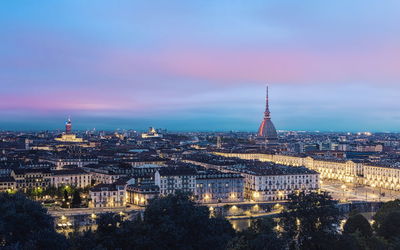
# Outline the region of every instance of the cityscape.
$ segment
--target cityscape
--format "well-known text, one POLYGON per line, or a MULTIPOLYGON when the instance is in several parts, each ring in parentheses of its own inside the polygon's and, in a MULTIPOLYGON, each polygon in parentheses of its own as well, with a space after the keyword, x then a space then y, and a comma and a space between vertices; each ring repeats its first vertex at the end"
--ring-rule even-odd
POLYGON ((138 1, 115 3, 101 1, 94 6, 74 1, 27 3, 0 3, 0 20, 6 36, 0 40, 0 133, 0 248, 13 250, 26 249, 52 249, 63 250, 100 249, 265 250, 331 250, 341 249, 400 250, 400 203, 399 56, 398 41, 400 34, 397 26, 399 3, 376 4, 372 2, 302 3, 273 1, 246 3, 239 1, 199 4, 194 1, 151 4, 138 1))

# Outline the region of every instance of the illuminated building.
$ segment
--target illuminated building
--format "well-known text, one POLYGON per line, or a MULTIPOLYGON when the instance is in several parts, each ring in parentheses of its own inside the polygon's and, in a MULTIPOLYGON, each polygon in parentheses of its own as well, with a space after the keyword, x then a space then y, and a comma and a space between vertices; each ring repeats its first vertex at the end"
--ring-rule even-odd
POLYGON ((68 156, 64 157, 58 157, 44 158, 40 160, 42 161, 49 162, 55 165, 56 169, 59 170, 64 168, 64 166, 73 165, 78 166, 76 167, 81 168, 88 165, 94 164, 98 164, 98 159, 95 157, 88 157, 80 156, 76 157, 72 156, 68 156))
POLYGON ((55 138, 56 141, 65 142, 83 142, 83 139, 81 138, 77 138, 75 134, 72 133, 72 123, 70 118, 68 118, 68 119, 65 126, 65 132, 63 133, 59 136, 55 138))
POLYGON ((290 166, 303 166, 316 171, 320 174, 321 179, 329 179, 338 180, 349 183, 362 184, 373 187, 378 187, 393 190, 400 190, 400 168, 395 166, 379 164, 370 165, 359 162, 358 161, 344 160, 315 159, 311 157, 301 157, 282 155, 260 154, 232 153, 214 153, 217 155, 228 157, 236 157, 242 159, 268 161, 290 166))
POLYGON ((243 201, 244 195, 243 197, 244 178, 240 174, 230 173, 223 173, 216 170, 211 171, 209 170, 197 175, 196 180, 196 191, 195 193, 197 198, 200 203, 237 202, 243 201))
POLYGON ((301 191, 308 192, 318 190, 320 183, 319 178, 320 174, 315 171, 302 167, 292 167, 279 164, 269 163, 257 163, 250 161, 244 166, 237 165, 226 167, 227 170, 241 174, 244 178, 244 198, 254 201, 261 202, 267 201, 286 200, 288 199, 288 195, 296 191, 301 191))
POLYGON ((0 177, 0 192, 10 192, 15 190, 16 188, 16 182, 14 178, 10 176, 6 176, 4 177, 0 177))
POLYGON ((288 155, 259 154, 231 153, 215 153, 215 154, 227 157, 236 157, 242 159, 263 161, 267 162, 271 162, 288 166, 295 166, 293 167, 303 166, 316 171, 320 174, 321 179, 332 179, 350 183, 356 183, 360 184, 364 181, 362 180, 363 170, 363 164, 354 161, 333 159, 322 159, 309 157, 303 157, 288 155))
POLYGON ((258 135, 259 139, 265 140, 267 143, 271 143, 276 142, 278 138, 276 130, 274 125, 271 120, 271 117, 269 107, 268 87, 267 86, 266 97, 266 108, 264 114, 264 118, 260 126, 258 131, 258 135))
POLYGON ((57 188, 59 187, 66 186, 71 186, 80 188, 84 188, 90 186, 91 182, 91 174, 87 173, 81 169, 67 169, 65 170, 58 170, 52 171, 52 175, 50 179, 50 185, 57 188))
POLYGON ((45 188, 49 186, 50 184, 50 178, 52 175, 52 173, 50 169, 16 169, 11 172, 11 177, 15 178, 16 184, 16 188, 19 190, 24 190, 34 188, 45 188))
POLYGON ((144 184, 138 184, 128 185, 126 189, 127 197, 127 203, 136 205, 141 206, 146 206, 150 200, 155 198, 158 197, 159 191, 159 187, 153 184, 149 184, 148 183, 144 184))
POLYGON ((126 174, 120 173, 116 173, 115 171, 107 169, 97 168, 97 165, 88 165, 83 167, 84 170, 90 173, 91 177, 92 180, 96 183, 108 184, 112 184, 122 177, 126 177, 126 174))
POLYGON ((157 131, 152 127, 150 127, 147 133, 143 133, 142 132, 141 137, 145 139, 146 138, 161 138, 164 136, 161 134, 157 133, 157 131))
POLYGON ((122 207, 126 205, 126 185, 120 185, 113 183, 115 184, 99 184, 89 189, 89 196, 90 198, 89 207, 93 208, 94 207, 122 207))
POLYGON ((165 167, 158 170, 155 174, 155 183, 160 189, 160 195, 164 196, 170 194, 175 194, 175 192, 179 190, 184 192, 195 193, 196 189, 195 182, 196 184, 196 171, 193 169, 185 167, 165 167))
POLYGON ((395 166, 382 166, 368 165, 364 165, 364 172, 365 184, 370 186, 375 187, 393 190, 400 191, 400 168, 395 166))
MULTIPOLYGON (((243 156, 246 160, 213 157, 209 155, 197 155, 187 156, 185 162, 203 166, 209 170, 213 169, 217 169, 225 174, 230 173, 238 174, 245 178, 243 188, 245 199, 256 201, 267 201, 286 200, 289 194, 295 191, 303 191, 307 192, 319 189, 320 181, 319 182, 320 174, 301 165, 297 167, 287 166, 283 164, 277 164, 272 162, 272 155, 268 155, 261 161, 254 161, 254 158, 259 155, 264 156, 264 154, 254 154, 254 157, 250 154, 220 153, 215 154, 226 157, 234 157, 243 156)), ((202 182, 198 177, 196 181, 197 189, 198 194, 200 190, 198 184, 202 182)), ((207 199, 213 198, 208 193, 207 199)), ((225 190, 231 192, 231 190, 225 190)))
POLYGON ((72 123, 70 117, 69 117, 66 123, 65 128, 65 133, 67 134, 71 134, 72 128, 72 123))

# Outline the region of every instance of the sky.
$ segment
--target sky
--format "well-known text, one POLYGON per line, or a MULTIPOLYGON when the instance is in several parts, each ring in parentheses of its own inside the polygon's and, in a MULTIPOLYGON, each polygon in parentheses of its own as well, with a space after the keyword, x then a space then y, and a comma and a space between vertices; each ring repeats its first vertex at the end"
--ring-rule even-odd
POLYGON ((176 131, 256 131, 262 119, 265 106, 265 86, 269 84, 271 117, 278 130, 336 131, 400 131, 400 0, 343 0, 331 1, 265 0, 261 1, 229 0, 136 1, 132 0, 40 0, 7 0, 0 3, 0 130, 31 130, 62 129, 67 116, 72 116, 74 129, 144 129, 150 126, 176 131))

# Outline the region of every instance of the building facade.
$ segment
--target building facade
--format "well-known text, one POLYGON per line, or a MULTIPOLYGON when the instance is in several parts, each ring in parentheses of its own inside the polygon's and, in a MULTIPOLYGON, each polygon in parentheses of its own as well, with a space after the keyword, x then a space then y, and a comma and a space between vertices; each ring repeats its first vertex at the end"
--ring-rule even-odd
POLYGON ((89 202, 89 207, 95 208, 99 208, 104 207, 104 208, 117 207, 122 207, 126 205, 126 194, 125 185, 109 184, 98 184, 90 189, 89 192, 90 201, 89 202))
POLYGON ((67 169, 65 170, 56 170, 52 171, 52 175, 50 179, 50 185, 57 188, 60 187, 69 185, 70 186, 78 187, 79 188, 83 188, 87 187, 91 185, 91 175, 80 169, 67 169))
POLYGON ((140 206, 147 206, 150 200, 158 197, 160 191, 159 187, 153 184, 136 184, 132 185, 128 185, 126 189, 127 197, 127 203, 140 206))
POLYGON ((329 179, 338 180, 349 183, 366 185, 374 187, 379 187, 391 190, 399 190, 398 182, 398 178, 400 172, 400 168, 396 166, 389 166, 383 165, 379 166, 379 164, 373 165, 365 164, 360 161, 352 160, 336 160, 314 158, 307 156, 301 156, 279 155, 265 154, 228 153, 215 152, 214 154, 226 157, 234 157, 242 159, 266 161, 277 163, 290 166, 300 166, 302 165, 308 168, 316 171, 321 174, 321 179, 329 179))
POLYGON ((243 191, 244 185, 244 178, 240 174, 230 173, 224 173, 217 171, 207 171, 204 173, 198 174, 196 177, 196 190, 195 192, 197 200, 201 203, 216 203, 225 202, 223 203, 232 202, 238 202, 243 201, 244 197, 243 191))
POLYGON ((0 192, 11 192, 16 190, 16 182, 14 178, 12 177, 0 177, 0 192))
POLYGON ((195 194, 196 190, 196 170, 186 167, 166 167, 162 168, 155 173, 155 183, 160 189, 160 195, 163 196, 170 194, 175 194, 178 190, 184 192, 188 193, 195 194))
POLYGON ((21 190, 19 189, 23 190, 35 188, 46 188, 51 185, 50 184, 50 179, 52 175, 52 173, 50 169, 16 169, 11 172, 11 177, 15 178, 16 184, 16 189, 21 190))
POLYGON ((278 173, 274 174, 267 170, 262 168, 250 168, 242 171, 242 174, 245 178, 245 185, 244 190, 245 198, 254 201, 269 201, 286 200, 291 193, 298 191, 302 191, 309 192, 318 190, 320 187, 320 183, 319 174, 316 172, 302 167, 300 171, 293 173, 278 173))

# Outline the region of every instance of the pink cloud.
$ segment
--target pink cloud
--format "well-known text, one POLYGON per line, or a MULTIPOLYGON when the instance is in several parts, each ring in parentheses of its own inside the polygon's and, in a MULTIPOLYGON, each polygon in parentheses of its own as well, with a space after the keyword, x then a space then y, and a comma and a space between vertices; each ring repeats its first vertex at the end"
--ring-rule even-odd
POLYGON ((324 83, 362 81, 383 83, 400 81, 400 47, 390 48, 388 47, 366 52, 358 51, 336 51, 320 52, 300 50, 268 51, 239 51, 205 50, 175 51, 163 53, 156 61, 165 71, 175 75, 219 81, 230 82, 259 81, 263 82, 268 81, 280 83, 324 83))
POLYGON ((32 94, 10 95, 11 94, 0 96, 0 110, 7 110, 11 109, 16 110, 20 109, 25 110, 33 110, 50 112, 60 110, 80 111, 103 110, 120 110, 128 108, 133 109, 141 109, 146 105, 135 101, 130 100, 128 101, 110 96, 112 98, 105 99, 107 95, 102 96, 98 95, 94 95, 91 93, 80 93, 72 91, 61 91, 57 93, 32 94))
POLYGON ((133 52, 112 52, 106 55, 105 61, 100 61, 100 68, 111 73, 120 73, 128 75, 137 74, 163 74, 172 76, 205 79, 213 81, 241 82, 246 81, 268 81, 288 83, 321 82, 330 83, 340 81, 344 82, 357 81, 382 82, 382 80, 391 82, 400 80, 400 59, 400 49, 397 45, 353 50, 342 48, 334 48, 322 51, 299 48, 280 48, 275 50, 255 49, 242 49, 232 50, 217 48, 207 49, 194 47, 189 49, 175 48, 141 53, 133 52))

